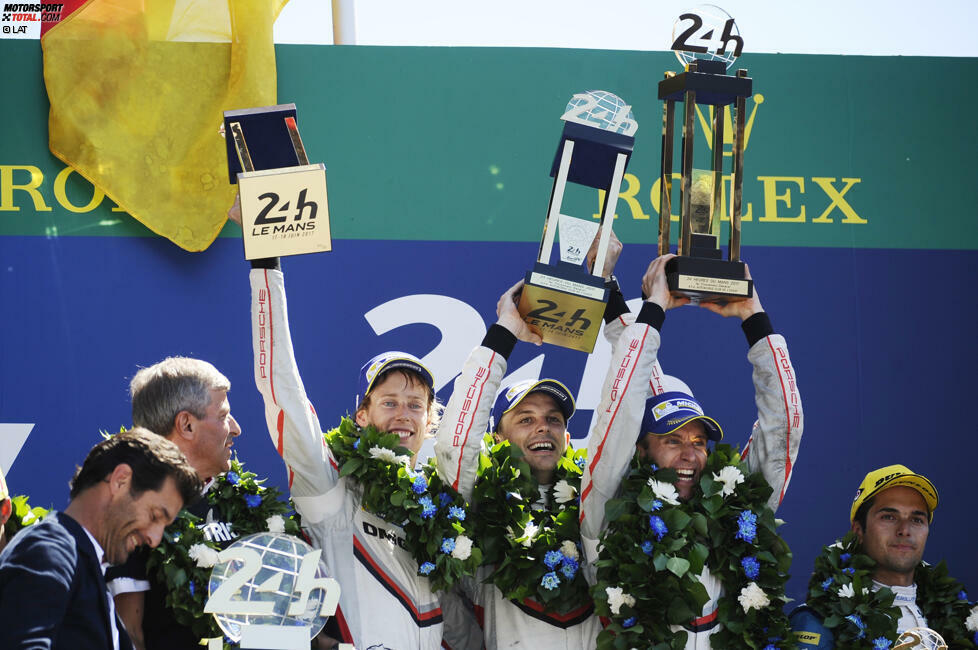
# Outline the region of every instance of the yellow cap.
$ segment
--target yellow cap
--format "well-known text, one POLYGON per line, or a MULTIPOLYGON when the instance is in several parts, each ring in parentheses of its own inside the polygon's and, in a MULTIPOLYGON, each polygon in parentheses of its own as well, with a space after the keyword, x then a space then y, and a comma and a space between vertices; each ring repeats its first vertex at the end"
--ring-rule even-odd
POLYGON ((861 483, 856 493, 850 512, 850 523, 854 521, 856 513, 862 504, 883 490, 898 486, 904 486, 912 488, 922 495, 928 508, 929 520, 933 520, 933 513, 938 504, 938 497, 936 489, 932 482, 924 476, 915 473, 904 465, 891 465, 868 473, 861 483))

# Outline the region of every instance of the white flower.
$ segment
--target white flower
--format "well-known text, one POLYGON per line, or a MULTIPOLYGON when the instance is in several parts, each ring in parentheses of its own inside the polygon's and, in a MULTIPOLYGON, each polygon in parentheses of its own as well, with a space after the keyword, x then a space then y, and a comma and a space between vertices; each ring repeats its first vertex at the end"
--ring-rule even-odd
POLYGON ((575 561, 579 559, 579 554, 575 543, 569 540, 565 540, 561 545, 560 550, 563 555, 568 558, 575 560, 575 561))
POLYGON ((458 535, 455 540, 455 546, 451 556, 463 561, 469 558, 471 554, 472 540, 464 535, 458 535))
POLYGON ((869 589, 864 587, 861 592, 864 596, 869 594, 869 589))
POLYGON ((766 607, 770 604, 770 600, 764 591, 755 582, 751 582, 741 590, 738 600, 746 614, 751 608, 760 609, 766 607))
POLYGON ((410 461, 410 456, 404 455, 397 455, 394 459, 395 464, 408 465, 410 461))
POLYGON ((851 584, 845 584, 837 590, 837 595, 841 598, 854 598, 855 594, 854 590, 851 584))
POLYGON ((972 631, 978 631, 978 606, 976 606, 971 610, 970 614, 966 620, 965 623, 967 630, 972 631))
POLYGON ((670 505, 679 505, 678 494, 674 485, 670 483, 660 481, 650 478, 648 483, 656 497, 658 499, 670 505))
POLYGON ((283 517, 280 515, 274 515, 267 518, 266 522, 269 533, 285 533, 285 523, 283 517))
POLYGON ((371 457, 391 463, 397 463, 397 457, 394 451, 388 448, 374 446, 369 449, 369 453, 371 457))
POLYGON ((713 473, 713 480, 724 483, 721 494, 724 498, 734 493, 737 485, 744 482, 745 478, 739 469, 732 466, 728 465, 723 467, 719 473, 713 473))
POLYGON ((208 568, 212 567, 218 563, 218 552, 207 545, 202 543, 198 543, 191 546, 188 552, 190 558, 194 560, 197 566, 203 568, 208 568))
POLYGON ((606 594, 607 592, 609 606, 613 614, 617 615, 620 614, 620 609, 623 604, 631 607, 635 606, 635 598, 628 593, 624 593, 622 588, 618 587, 606 587, 606 594))
POLYGON ((558 503, 566 503, 573 500, 577 494, 577 489, 569 484, 566 480, 560 480, 554 487, 553 491, 555 501, 558 503))
POLYGON ((530 547, 532 543, 532 539, 537 535, 539 528, 531 520, 524 529, 522 537, 523 537, 522 545, 525 547, 530 547))

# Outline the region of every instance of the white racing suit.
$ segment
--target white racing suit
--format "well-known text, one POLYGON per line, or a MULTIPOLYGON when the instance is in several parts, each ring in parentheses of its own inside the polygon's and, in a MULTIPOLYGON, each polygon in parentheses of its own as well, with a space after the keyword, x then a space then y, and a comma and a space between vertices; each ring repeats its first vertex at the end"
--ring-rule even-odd
POLYGON ((250 277, 252 292, 251 311, 256 384, 264 400, 266 422, 275 447, 288 466, 291 495, 303 526, 315 546, 321 549, 331 576, 339 582, 341 591, 336 617, 345 641, 353 643, 358 650, 428 650, 441 647, 443 618, 438 596, 430 590, 427 578, 418 575, 417 561, 404 549, 404 529, 363 509, 354 483, 338 476, 338 464, 326 445, 316 412, 307 397, 297 367, 290 336, 283 273, 270 269, 252 269, 250 277))
MULTIPOLYGON (((613 346, 612 362, 603 387, 595 424, 589 439, 588 460, 582 483, 581 506, 581 529, 586 561, 586 575, 593 581, 599 538, 607 526, 604 504, 616 496, 621 482, 627 474, 634 454, 647 398, 662 392, 661 373, 656 360, 660 342, 659 330, 664 316, 659 307, 646 302, 635 323, 626 326, 627 321, 620 319, 604 329, 613 346)), ((772 333, 766 316, 754 317, 756 326, 765 334, 750 347, 748 358, 752 365, 758 418, 742 454, 751 472, 760 471, 774 490, 768 504, 776 510, 786 491, 798 451, 803 427, 803 414, 794 372, 783 336, 772 333)), ((685 626, 673 626, 673 630, 688 632, 687 650, 711 649, 710 637, 717 629, 717 600, 723 596, 721 583, 705 569, 699 577, 710 597, 700 616, 685 626)))
MULTIPOLYGON (((491 411, 500 383, 506 372, 507 358, 515 342, 515 337, 502 326, 492 325, 481 345, 473 350, 454 384, 452 396, 445 409, 438 429, 435 448, 440 473, 467 501, 471 500, 478 471, 482 437, 487 430, 491 411)), ((476 615, 482 619, 486 647, 490 650, 505 648, 526 648, 534 650, 593 650, 600 627, 599 619, 594 615, 592 603, 563 615, 546 613, 543 606, 531 599, 515 602, 505 598, 495 585, 483 582, 491 572, 492 567, 481 567, 477 578, 463 581, 463 589, 476 607, 476 615)))

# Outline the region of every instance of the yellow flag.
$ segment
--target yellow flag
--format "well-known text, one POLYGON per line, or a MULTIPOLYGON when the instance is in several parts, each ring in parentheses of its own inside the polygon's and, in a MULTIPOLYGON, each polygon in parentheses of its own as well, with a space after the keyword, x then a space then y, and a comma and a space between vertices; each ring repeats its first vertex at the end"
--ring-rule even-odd
POLYGON ((224 140, 219 134, 223 111, 276 104, 276 74, 272 27, 286 0, 90 0, 42 37, 45 84, 50 102, 49 145, 52 152, 95 185, 136 219, 188 251, 207 249, 222 228, 236 189, 228 183, 224 140))

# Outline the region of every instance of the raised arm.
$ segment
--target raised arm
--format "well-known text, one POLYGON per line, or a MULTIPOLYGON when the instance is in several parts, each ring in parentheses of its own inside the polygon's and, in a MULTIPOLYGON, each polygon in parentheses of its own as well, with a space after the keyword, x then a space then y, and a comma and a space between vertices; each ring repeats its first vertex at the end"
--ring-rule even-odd
POLYGON ((704 303, 700 306, 721 315, 739 317, 749 345, 748 359, 753 366, 753 381, 758 415, 743 453, 750 471, 760 471, 774 490, 768 505, 776 511, 784 497, 798 453, 804 424, 803 410, 795 374, 784 337, 775 333, 769 317, 761 305, 755 281, 754 295, 751 299, 725 304, 704 303))
POLYGON ((523 285, 522 280, 504 293, 497 305, 498 321, 489 328, 481 345, 473 349, 454 384, 451 398, 446 406, 436 434, 435 449, 439 472, 444 480, 461 493, 466 500, 470 500, 477 476, 482 437, 488 429, 490 415, 496 394, 507 367, 507 360, 518 338, 540 345, 540 337, 532 333, 518 314, 514 300, 523 285))
POLYGON ((325 444, 317 414, 307 397, 298 369, 290 335, 283 275, 276 260, 255 261, 250 274, 251 304, 255 381, 264 401, 266 423, 274 446, 289 468, 289 485, 294 502, 301 515, 311 523, 317 523, 325 516, 323 496, 334 487, 338 479, 337 466, 325 444))
POLYGON ((657 354, 660 342, 659 331, 664 321, 666 310, 689 301, 671 297, 665 283, 664 266, 672 254, 653 260, 643 280, 643 289, 648 297, 633 324, 627 326, 614 344, 612 359, 603 387, 595 424, 589 437, 588 462, 583 475, 580 511, 582 541, 589 567, 597 558, 598 539, 606 526, 605 505, 617 493, 621 481, 627 473, 641 425, 645 402, 651 392, 650 378, 662 375, 657 363, 657 354))

